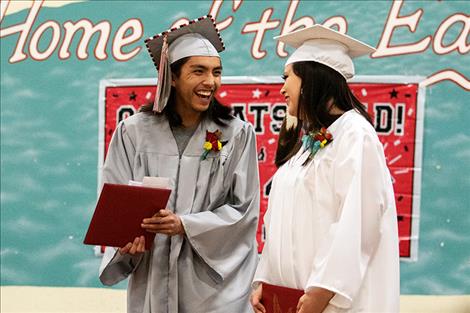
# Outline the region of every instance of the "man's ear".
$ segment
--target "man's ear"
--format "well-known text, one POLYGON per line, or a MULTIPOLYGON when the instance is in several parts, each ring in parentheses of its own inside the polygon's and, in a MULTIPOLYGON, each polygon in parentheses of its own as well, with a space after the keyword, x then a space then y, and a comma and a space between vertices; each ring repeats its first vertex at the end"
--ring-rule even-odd
POLYGON ((171 76, 172 74, 171 86, 174 87, 175 87, 176 84, 175 79, 176 78, 174 74, 172 72, 171 76))

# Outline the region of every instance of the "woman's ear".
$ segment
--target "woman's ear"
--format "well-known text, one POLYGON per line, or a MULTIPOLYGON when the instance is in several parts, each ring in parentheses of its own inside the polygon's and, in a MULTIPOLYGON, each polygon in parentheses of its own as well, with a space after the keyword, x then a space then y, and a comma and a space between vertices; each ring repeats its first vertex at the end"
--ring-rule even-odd
POLYGON ((332 98, 331 98, 327 101, 326 106, 327 112, 330 112, 336 109, 336 107, 334 103, 334 99, 332 98))

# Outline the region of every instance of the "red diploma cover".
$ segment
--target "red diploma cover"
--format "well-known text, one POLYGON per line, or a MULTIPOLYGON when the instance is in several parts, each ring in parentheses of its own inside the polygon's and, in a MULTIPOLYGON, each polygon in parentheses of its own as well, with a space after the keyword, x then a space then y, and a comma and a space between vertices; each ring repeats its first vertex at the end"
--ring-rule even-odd
POLYGON ((295 313, 297 306, 300 297, 304 295, 304 291, 280 286, 272 285, 266 283, 262 283, 262 298, 261 302, 265 308, 267 313, 295 313))
POLYGON ((161 209, 165 209, 171 192, 171 189, 163 189, 147 187, 112 184, 105 183, 102 190, 86 235, 84 241, 85 244, 117 247, 123 247, 129 242, 133 242, 135 238, 142 235, 145 236, 145 249, 148 250, 153 243, 155 234, 144 230, 141 225, 143 219, 151 217, 161 209))

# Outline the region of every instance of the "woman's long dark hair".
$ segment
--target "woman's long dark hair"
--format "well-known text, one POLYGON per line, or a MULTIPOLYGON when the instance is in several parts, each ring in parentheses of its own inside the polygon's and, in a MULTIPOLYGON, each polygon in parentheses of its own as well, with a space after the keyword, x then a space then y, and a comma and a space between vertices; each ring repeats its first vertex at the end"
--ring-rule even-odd
MULTIPOLYGON (((164 114, 167 118, 171 127, 177 127, 182 125, 182 120, 180 116, 176 111, 175 106, 176 91, 174 87, 171 87, 171 92, 167 104, 161 113, 153 112, 153 102, 142 106, 138 111, 143 112, 150 114, 160 115, 164 114)), ((221 126, 226 126, 226 121, 233 119, 232 110, 231 108, 222 104, 214 97, 211 102, 207 111, 203 113, 203 114, 208 116, 212 121, 221 126)), ((171 64, 171 71, 173 75, 180 76, 182 67, 189 59, 191 57, 185 57, 171 64)))
POLYGON ((339 109, 343 111, 354 109, 362 115, 372 124, 372 121, 363 104, 354 96, 345 79, 341 74, 329 67, 320 63, 311 61, 293 63, 293 71, 297 76, 301 78, 301 91, 299 97, 299 102, 297 116, 299 120, 298 126, 287 131, 285 119, 280 131, 275 160, 276 167, 279 167, 289 160, 292 156, 296 154, 301 147, 300 136, 302 128, 307 132, 318 130, 323 127, 328 127, 341 115, 335 115, 330 113, 332 103, 339 109))

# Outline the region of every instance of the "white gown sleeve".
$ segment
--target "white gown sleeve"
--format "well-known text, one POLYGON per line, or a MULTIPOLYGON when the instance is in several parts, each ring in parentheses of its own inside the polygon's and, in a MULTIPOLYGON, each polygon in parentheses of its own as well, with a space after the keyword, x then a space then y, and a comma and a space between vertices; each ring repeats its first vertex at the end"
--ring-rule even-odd
POLYGON ((338 140, 338 153, 333 165, 334 184, 333 191, 339 205, 336 222, 331 225, 315 256, 311 273, 308 280, 307 289, 313 287, 321 287, 335 292, 335 296, 330 300, 330 304, 340 308, 350 308, 355 297, 359 290, 370 260, 373 255, 381 236, 381 223, 384 212, 388 209, 394 209, 390 202, 390 177, 381 144, 372 129, 366 129, 362 127, 352 127, 343 134, 338 140))
POLYGON ((255 134, 251 125, 246 124, 234 138, 235 144, 229 160, 227 173, 223 181, 217 182, 224 185, 224 189, 228 191, 225 204, 207 211, 180 216, 185 229, 187 239, 197 253, 218 275, 218 279, 223 280, 237 269, 249 255, 253 254, 259 214, 259 181, 255 134))
POLYGON ((268 238, 265 242, 256 270, 254 277, 253 276, 252 288, 255 289, 259 286, 259 284, 264 282, 268 282, 268 277, 269 277, 272 270, 270 265, 269 258, 269 245, 268 238))
MULTIPOLYGON (((134 145, 131 140, 126 131, 125 125, 122 121, 116 129, 111 140, 103 170, 103 182, 119 184, 128 184, 128 181, 133 179, 132 165, 135 152, 134 145)), ((132 273, 141 259, 142 255, 135 256, 125 255, 120 255, 116 248, 106 247, 100 268, 99 277, 101 282, 106 285, 113 285, 126 278, 132 273)))

